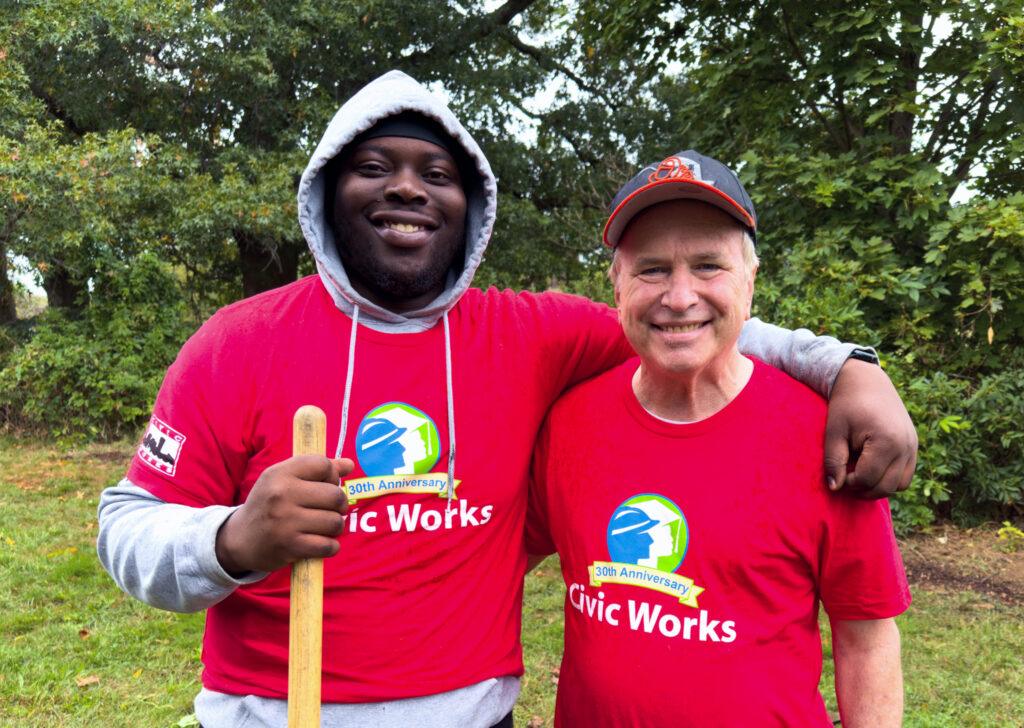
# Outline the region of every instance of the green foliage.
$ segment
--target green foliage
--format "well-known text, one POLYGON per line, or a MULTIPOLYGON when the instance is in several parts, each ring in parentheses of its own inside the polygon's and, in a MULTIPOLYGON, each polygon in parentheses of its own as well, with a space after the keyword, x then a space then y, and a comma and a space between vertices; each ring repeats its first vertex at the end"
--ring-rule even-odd
POLYGON ((652 68, 642 77, 660 114, 636 136, 644 160, 690 146, 735 165, 757 204, 762 265, 754 301, 757 313, 768 320, 879 346, 916 422, 921 443, 918 472, 910 491, 893 503, 894 514, 901 527, 926 524, 938 516, 975 518, 1019 509, 1024 483, 1018 424, 1024 375, 1018 354, 1024 344, 1024 257, 1021 80, 1024 69, 1023 16, 1018 2, 908 2, 816 3, 667 2, 648 0, 623 7, 588 1, 581 5, 582 38, 600 54, 623 60, 640 52, 652 68))
POLYGON ((132 433, 145 420, 167 365, 191 330, 177 280, 151 255, 141 255, 124 268, 107 270, 104 276, 95 280, 94 303, 80 318, 73 318, 62 312, 50 310, 35 324, 34 336, 11 351, 0 370, 0 424, 8 428, 44 431, 67 440, 106 439, 132 433))
POLYGON ((1011 553, 1024 549, 1024 531, 1016 527, 1010 521, 1004 521, 1001 528, 998 529, 997 536, 1004 550, 1011 553))
POLYGON ((481 143, 500 181, 499 217, 478 284, 570 291, 610 301, 600 234, 610 197, 640 164, 691 147, 736 167, 757 204, 762 264, 754 306, 765 320, 878 346, 917 423, 922 446, 917 480, 893 508, 901 526, 926 524, 937 516, 975 517, 1017 513, 1024 486, 1022 448, 1013 415, 1022 411, 1024 322, 1024 23, 1019 0, 809 2, 560 2, 549 0, 445 4, 384 0, 361 4, 312 0, 300 4, 204 3, 121 0, 102 6, 70 0, 36 0, 0 7, 0 253, 23 256, 67 315, 51 312, 30 331, 0 332, 0 378, 8 423, 71 432, 86 420, 96 433, 121 432, 140 417, 137 402, 172 356, 183 304, 195 319, 265 282, 258 276, 304 246, 295 219, 294 185, 309 153, 341 101, 378 74, 395 67, 446 90, 454 110, 481 143), (150 343, 145 356, 133 348, 138 302, 112 303, 105 283, 147 257, 161 260, 174 274, 154 296, 176 336, 150 343), (85 416, 77 385, 107 407, 103 425, 85 416), (42 414, 66 399, 79 409, 60 424, 42 414), (93 373, 50 379, 50 400, 26 376, 43 382, 50 371, 93 373), (138 359, 119 360, 112 351, 133 351, 138 359))

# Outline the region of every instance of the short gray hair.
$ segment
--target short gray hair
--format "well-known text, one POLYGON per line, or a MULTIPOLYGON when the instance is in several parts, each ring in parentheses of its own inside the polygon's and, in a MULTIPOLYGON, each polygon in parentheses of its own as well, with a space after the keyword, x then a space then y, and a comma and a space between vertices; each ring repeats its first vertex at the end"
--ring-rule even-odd
POLYGON ((753 238, 747 229, 743 229, 743 249, 742 253, 744 262, 748 272, 754 272, 759 266, 760 262, 756 252, 753 238))

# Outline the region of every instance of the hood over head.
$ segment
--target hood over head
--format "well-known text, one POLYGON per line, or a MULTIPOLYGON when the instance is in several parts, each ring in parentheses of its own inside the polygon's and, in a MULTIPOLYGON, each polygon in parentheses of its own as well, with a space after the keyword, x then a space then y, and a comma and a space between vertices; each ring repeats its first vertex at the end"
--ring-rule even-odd
POLYGON ((392 332, 414 332, 431 328, 447 310, 453 307, 470 285, 488 244, 495 220, 497 192, 495 179, 488 162, 477 144, 440 98, 401 71, 390 71, 367 85, 350 98, 335 114, 302 175, 298 191, 298 212, 301 229, 314 257, 321 280, 339 308, 351 317, 356 306, 360 309, 361 323, 375 329, 392 332), (393 312, 369 301, 354 290, 339 256, 325 210, 326 165, 357 137, 383 119, 412 111, 435 121, 460 145, 466 156, 475 166, 476 175, 464 181, 467 204, 465 231, 465 258, 460 272, 450 271, 444 292, 423 308, 402 314, 393 312))

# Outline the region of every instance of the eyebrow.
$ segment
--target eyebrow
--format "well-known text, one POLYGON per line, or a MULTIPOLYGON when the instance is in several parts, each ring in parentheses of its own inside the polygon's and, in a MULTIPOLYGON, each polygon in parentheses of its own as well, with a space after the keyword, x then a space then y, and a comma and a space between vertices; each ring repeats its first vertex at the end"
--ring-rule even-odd
POLYGON ((693 256, 693 260, 697 262, 716 261, 720 260, 726 257, 723 251, 719 250, 709 250, 697 253, 693 256))
MULTIPOLYGON (((382 156, 389 157, 391 153, 387 149, 381 146, 373 144, 362 144, 356 149, 354 153, 365 152, 374 152, 382 156)), ((426 161, 440 161, 449 163, 455 165, 454 157, 445 151, 438 151, 436 152, 429 152, 425 155, 426 161)))
POLYGON ((643 256, 633 260, 633 266, 638 267, 664 264, 666 258, 651 256, 643 256))

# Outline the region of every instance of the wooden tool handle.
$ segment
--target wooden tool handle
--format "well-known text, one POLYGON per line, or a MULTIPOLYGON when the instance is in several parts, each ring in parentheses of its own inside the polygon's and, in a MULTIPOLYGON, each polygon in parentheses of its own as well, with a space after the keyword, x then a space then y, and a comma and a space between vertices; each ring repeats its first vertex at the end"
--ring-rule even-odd
MULTIPOLYGON (((289 635, 288 728, 320 728, 322 639, 323 605, 323 559, 310 559, 296 562, 292 566, 289 635)), ((293 455, 324 455, 326 446, 326 415, 317 407, 307 404, 296 411, 293 421, 293 455)))

